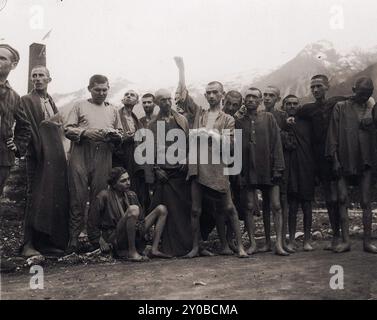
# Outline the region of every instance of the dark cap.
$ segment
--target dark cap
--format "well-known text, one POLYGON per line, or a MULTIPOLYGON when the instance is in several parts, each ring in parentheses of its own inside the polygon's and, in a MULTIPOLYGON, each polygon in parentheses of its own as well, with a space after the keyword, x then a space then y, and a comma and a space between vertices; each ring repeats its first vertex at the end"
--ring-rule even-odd
POLYGON ((7 44, 0 44, 0 48, 4 48, 11 52, 13 56, 13 61, 18 63, 20 59, 20 57, 18 51, 9 45, 7 44))

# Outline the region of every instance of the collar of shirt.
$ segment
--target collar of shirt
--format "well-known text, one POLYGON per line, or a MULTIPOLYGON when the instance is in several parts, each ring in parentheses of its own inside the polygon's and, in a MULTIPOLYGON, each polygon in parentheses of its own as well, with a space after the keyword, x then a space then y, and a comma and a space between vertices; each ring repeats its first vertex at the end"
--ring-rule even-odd
POLYGON ((7 79, 4 83, 0 84, 0 88, 4 88, 11 89, 11 87, 7 79))

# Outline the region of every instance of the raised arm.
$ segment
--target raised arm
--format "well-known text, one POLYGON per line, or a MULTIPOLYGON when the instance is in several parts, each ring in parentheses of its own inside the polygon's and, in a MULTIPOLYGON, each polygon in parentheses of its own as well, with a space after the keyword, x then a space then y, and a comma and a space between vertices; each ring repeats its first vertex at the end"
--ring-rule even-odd
POLYGON ((196 114, 200 108, 194 101, 190 96, 187 89, 185 79, 185 69, 183 59, 182 57, 174 57, 174 60, 177 66, 179 73, 179 81, 177 90, 175 98, 177 107, 177 111, 185 116, 189 122, 189 124, 192 124, 196 114))

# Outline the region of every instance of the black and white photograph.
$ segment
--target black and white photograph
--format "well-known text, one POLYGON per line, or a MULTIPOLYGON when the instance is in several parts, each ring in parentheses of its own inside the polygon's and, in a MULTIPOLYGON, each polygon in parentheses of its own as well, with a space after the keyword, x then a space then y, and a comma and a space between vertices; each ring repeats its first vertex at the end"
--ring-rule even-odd
POLYGON ((377 2, 372 0, 137 0, 0 0, 0 300, 135 300, 128 313, 146 320, 150 317, 175 318, 207 315, 234 316, 246 312, 236 303, 247 300, 377 300, 377 87, 377 2))

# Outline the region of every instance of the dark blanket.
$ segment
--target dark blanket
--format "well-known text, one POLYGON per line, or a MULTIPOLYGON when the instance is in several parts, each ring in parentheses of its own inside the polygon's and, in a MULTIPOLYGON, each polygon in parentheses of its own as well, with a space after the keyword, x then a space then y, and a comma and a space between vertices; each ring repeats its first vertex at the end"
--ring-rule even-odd
POLYGON ((55 115, 52 119, 46 121, 42 110, 40 96, 33 90, 30 94, 26 95, 21 98, 21 104, 31 125, 31 140, 28 147, 27 156, 36 160, 36 168, 32 180, 30 206, 26 211, 25 223, 30 225, 33 231, 40 232, 48 236, 51 245, 64 249, 68 240, 69 198, 67 179, 67 167, 65 153, 63 145, 63 135, 57 109, 52 98, 47 96, 54 111, 55 115))
POLYGON ((298 199, 310 201, 314 200, 314 195, 315 183, 314 179, 315 171, 315 165, 312 148, 312 133, 311 122, 302 119, 296 118, 295 123, 287 127, 281 132, 283 145, 285 162, 285 167, 283 183, 281 187, 281 191, 290 195, 297 197, 298 199))
POLYGON ((47 121, 42 121, 39 128, 39 133, 43 157, 38 163, 36 169, 33 187, 33 197, 30 210, 33 214, 31 219, 33 229, 48 235, 52 244, 59 248, 65 249, 69 236, 68 228, 69 214, 69 197, 67 179, 67 168, 65 154, 62 142, 62 135, 60 127, 55 123, 47 121))
POLYGON ((152 200, 151 209, 153 209, 160 204, 162 204, 166 206, 168 210, 168 216, 162 238, 162 251, 173 256, 181 256, 187 254, 192 248, 191 212, 190 191, 190 184, 185 179, 185 173, 176 170, 167 171, 169 178, 167 183, 156 183, 156 188, 152 200))

